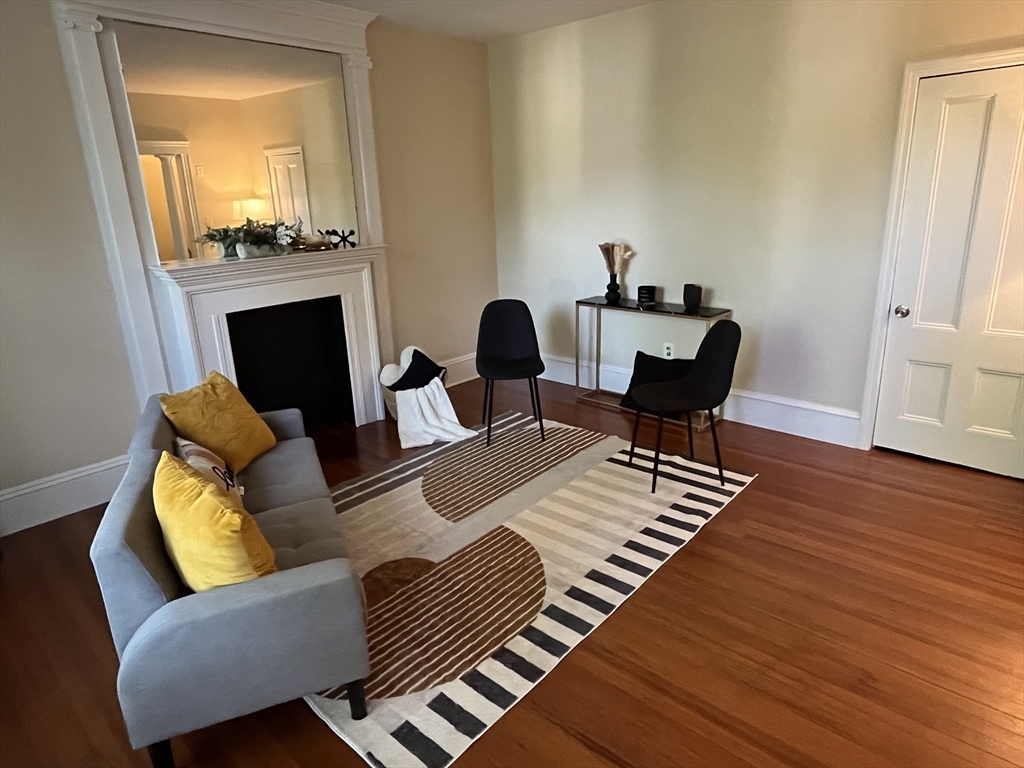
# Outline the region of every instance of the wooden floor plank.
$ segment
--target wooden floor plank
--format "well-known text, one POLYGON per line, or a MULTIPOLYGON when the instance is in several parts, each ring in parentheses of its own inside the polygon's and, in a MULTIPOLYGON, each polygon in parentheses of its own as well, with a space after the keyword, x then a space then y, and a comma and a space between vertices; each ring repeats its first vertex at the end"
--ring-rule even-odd
MULTIPOLYGON (((462 766, 782 766, 943 765, 1024 766, 1024 483, 886 451, 857 451, 725 421, 720 430, 725 465, 760 477, 459 759, 462 766)), ((115 695, 117 662, 87 550, 103 511, 99 507, 3 538, 0 566, 0 767, 146 766, 146 756, 130 749, 115 695)), ((291 767, 365 764, 299 700, 172 740, 179 766, 291 767)), ((402 457, 393 421, 361 427, 339 426, 314 435, 326 476, 332 485, 402 457)), ((547 418, 629 438, 632 422, 628 414, 575 401, 571 388, 543 381, 541 388, 547 418)), ((477 380, 449 390, 463 423, 478 423, 483 386, 477 380)), ((498 385, 494 412, 530 410, 525 382, 498 385)), ((685 429, 668 427, 665 450, 687 452, 685 429)), ((697 458, 713 458, 709 434, 696 437, 697 458)), ((640 443, 653 441, 652 424, 644 422, 640 443)))

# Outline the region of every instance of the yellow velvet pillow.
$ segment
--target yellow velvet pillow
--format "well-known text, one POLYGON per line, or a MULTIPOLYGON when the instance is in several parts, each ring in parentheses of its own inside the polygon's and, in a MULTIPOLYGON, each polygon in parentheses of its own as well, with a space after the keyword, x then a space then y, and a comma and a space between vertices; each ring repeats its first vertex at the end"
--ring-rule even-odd
POLYGON ((275 572, 275 555, 253 518, 242 506, 238 498, 219 487, 183 461, 164 451, 154 475, 153 495, 156 514, 162 530, 166 548, 184 583, 196 592, 247 581, 275 572))
POLYGON ((276 440, 271 430, 231 381, 217 371, 213 371, 202 384, 180 393, 161 395, 160 402, 163 412, 180 436, 197 443, 218 455, 236 472, 240 472, 254 459, 274 446, 276 440))

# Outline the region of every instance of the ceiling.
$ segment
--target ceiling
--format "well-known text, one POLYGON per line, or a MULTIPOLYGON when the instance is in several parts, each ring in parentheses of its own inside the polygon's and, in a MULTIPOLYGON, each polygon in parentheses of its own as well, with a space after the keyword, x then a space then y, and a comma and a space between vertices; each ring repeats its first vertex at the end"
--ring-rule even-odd
POLYGON ((372 12, 398 23, 440 33, 481 41, 486 41, 507 35, 521 34, 644 4, 651 0, 329 0, 336 4, 372 12))
POLYGON ((341 61, 338 55, 201 33, 122 22, 113 22, 128 92, 238 100, 289 90, 341 76, 341 61))

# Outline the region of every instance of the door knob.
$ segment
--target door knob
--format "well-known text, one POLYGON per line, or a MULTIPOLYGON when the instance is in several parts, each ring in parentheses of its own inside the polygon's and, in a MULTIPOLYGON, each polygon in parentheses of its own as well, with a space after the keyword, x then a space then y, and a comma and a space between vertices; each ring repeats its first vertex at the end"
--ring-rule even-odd
POLYGON ((910 308, 902 304, 895 307, 894 313, 897 317, 904 318, 908 316, 910 312, 910 308))

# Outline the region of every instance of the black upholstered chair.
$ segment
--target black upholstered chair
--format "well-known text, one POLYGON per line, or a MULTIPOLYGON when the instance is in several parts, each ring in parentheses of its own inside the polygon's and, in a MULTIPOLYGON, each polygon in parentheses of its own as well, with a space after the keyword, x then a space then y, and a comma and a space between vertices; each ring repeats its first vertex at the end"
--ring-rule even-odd
POLYGON ((484 309, 480 321, 476 361, 477 371, 485 381, 483 420, 487 426, 487 444, 490 444, 493 413, 494 382, 500 380, 528 379, 534 418, 540 423, 541 440, 545 437, 537 377, 544 372, 545 367, 540 355, 536 332, 529 308, 523 301, 515 299, 500 299, 490 302, 484 309))
POLYGON ((692 423, 691 414, 695 411, 708 411, 717 465, 721 483, 725 485, 724 474, 715 425, 714 409, 723 403, 730 391, 741 335, 740 325, 730 320, 720 320, 712 326, 702 341, 695 358, 691 361, 675 361, 685 372, 681 378, 631 386, 623 400, 637 410, 629 456, 629 465, 633 462, 641 413, 649 413, 658 417, 656 445, 653 466, 652 493, 656 490, 664 418, 678 418, 685 413, 687 422, 690 458, 694 458, 692 423))

